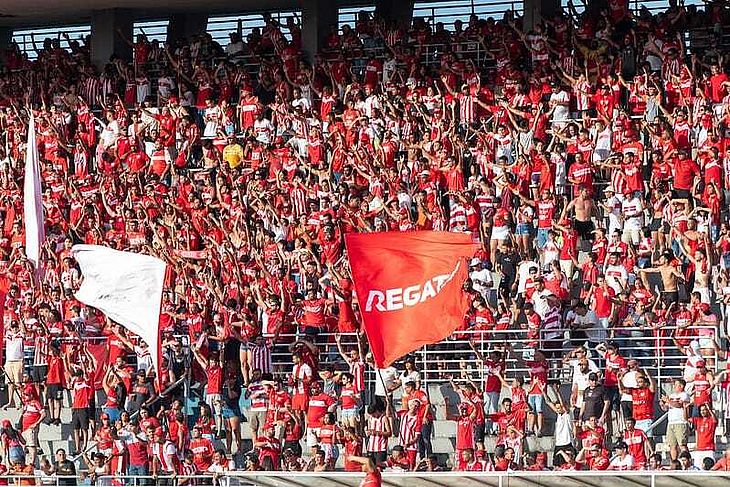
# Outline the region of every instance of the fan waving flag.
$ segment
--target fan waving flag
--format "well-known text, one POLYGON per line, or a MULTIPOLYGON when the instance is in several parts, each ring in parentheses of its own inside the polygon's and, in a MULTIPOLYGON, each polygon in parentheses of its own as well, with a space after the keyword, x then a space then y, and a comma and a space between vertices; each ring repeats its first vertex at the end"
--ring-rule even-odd
POLYGON ((40 172, 39 166, 38 149, 36 141, 34 115, 31 113, 28 129, 25 163, 24 190, 24 217, 25 239, 25 251, 27 259, 32 263, 35 270, 39 271, 40 252, 45 239, 43 208, 40 172))
POLYGON ((79 289, 75 294, 76 299, 103 312, 106 316, 137 335, 147 343, 158 380, 160 376, 161 348, 159 332, 159 322, 166 263, 155 257, 135 253, 118 251, 106 247, 93 245, 75 245, 72 249, 72 255, 79 264, 83 280, 79 289))
POLYGON ((461 288, 468 275, 467 259, 475 253, 476 247, 470 235, 447 232, 421 231, 354 234, 347 234, 345 238, 353 279, 364 324, 376 365, 381 368, 424 345, 438 342, 449 336, 463 321, 464 314, 468 306, 468 297, 461 288))

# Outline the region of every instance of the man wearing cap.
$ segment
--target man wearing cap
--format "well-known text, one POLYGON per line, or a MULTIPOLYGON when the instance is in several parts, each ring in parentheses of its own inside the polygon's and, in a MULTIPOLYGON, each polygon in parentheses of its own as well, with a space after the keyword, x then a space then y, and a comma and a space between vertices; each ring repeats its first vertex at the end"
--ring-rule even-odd
POLYGON ((628 453, 628 448, 625 442, 621 441, 614 446, 614 457, 611 461, 608 467, 608 470, 622 470, 620 471, 631 470, 634 468, 635 462, 633 456, 628 453))
POLYGON ((604 190, 605 201, 598 201, 598 205, 603 209, 607 219, 607 227, 608 233, 612 234, 616 231, 623 232, 622 209, 623 195, 617 195, 613 186, 610 183, 604 190))
POLYGON ((479 258, 474 258, 470 261, 469 268, 469 277, 472 282, 472 288, 477 292, 485 299, 489 299, 489 293, 491 292, 493 284, 491 272, 483 267, 482 262, 479 258))
POLYGON ((267 423, 262 427, 263 435, 256 437, 254 443, 254 447, 258 449, 259 453, 259 463, 263 466, 264 470, 281 470, 281 464, 282 444, 276 436, 275 431, 275 425, 272 423, 267 423))
POLYGON ((610 398, 607 394, 603 386, 598 383, 598 376, 595 372, 588 375, 588 386, 583 393, 583 403, 580 409, 579 417, 581 421, 586 421, 593 416, 598 419, 602 424, 609 415, 610 405, 611 405, 610 398))

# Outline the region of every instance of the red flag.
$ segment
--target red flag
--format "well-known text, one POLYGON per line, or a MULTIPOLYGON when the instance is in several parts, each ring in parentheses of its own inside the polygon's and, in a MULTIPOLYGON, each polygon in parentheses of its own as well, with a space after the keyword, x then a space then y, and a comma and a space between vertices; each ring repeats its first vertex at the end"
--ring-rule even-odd
POLYGON ((105 340, 101 342, 88 343, 87 346, 89 351, 94 357, 96 361, 96 368, 92 375, 91 380, 94 389, 99 390, 103 388, 103 380, 108 368, 108 356, 109 348, 108 341, 105 340))
POLYGON ((345 238, 355 287, 364 324, 376 365, 381 368, 426 344, 436 343, 447 337, 461 324, 468 305, 468 297, 461 288, 468 275, 468 259, 475 253, 476 247, 470 235, 447 232, 422 231, 355 234, 347 234, 345 238))

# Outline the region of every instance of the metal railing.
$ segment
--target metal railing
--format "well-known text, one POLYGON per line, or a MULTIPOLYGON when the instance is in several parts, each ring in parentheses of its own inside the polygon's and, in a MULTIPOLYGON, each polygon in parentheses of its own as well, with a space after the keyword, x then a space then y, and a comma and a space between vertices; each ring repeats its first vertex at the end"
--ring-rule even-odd
MULTIPOLYGON (((487 377, 484 367, 477 362, 470 341, 483 356, 489 351, 509 349, 505 371, 506 378, 529 375, 529 370, 521 359, 528 356, 535 349, 545 352, 550 367, 549 380, 561 383, 570 383, 572 376, 572 367, 563 363, 563 356, 586 341, 573 338, 570 328, 561 330, 558 338, 545 340, 544 335, 537 339, 527 338, 527 330, 516 328, 504 330, 458 332, 440 343, 425 346, 411 354, 420 373, 422 386, 426 387, 430 384, 443 384, 450 378, 472 380, 477 383, 483 383, 487 377), (553 347, 546 351, 544 345, 549 344, 553 347), (538 346, 534 347, 530 344, 536 341, 538 346)), ((619 352, 624 358, 637 360, 640 368, 646 370, 658 384, 676 378, 682 377, 686 356, 682 355, 671 339, 678 327, 664 327, 656 330, 637 327, 617 327, 580 329, 591 337, 595 333, 606 334, 606 340, 619 344, 619 352)), ((318 337, 319 354, 324 364, 341 363, 333 334, 322 333, 318 337)), ((271 355, 275 374, 284 375, 291 372, 291 355, 277 347, 271 355)), ((706 346, 709 334, 700 333, 705 327, 692 326, 689 333, 680 338, 685 341, 701 340, 706 346)), ((718 365, 718 357, 715 349, 701 348, 703 355, 710 364, 718 365)), ((354 334, 343 335, 343 343, 351 343, 344 348, 352 348, 356 340, 354 334)), ((372 387, 376 378, 372 370, 366 376, 366 381, 372 387)), ((601 367, 603 359, 593 350, 591 358, 601 367)), ((297 339, 296 334, 279 337, 285 341, 297 339)), ((714 330, 711 335, 717 342, 719 330, 714 330)), ((599 342, 591 342, 592 346, 599 342)))
MULTIPOLYGON (((704 487, 727 486, 729 475, 727 471, 671 471, 667 470, 617 471, 510 471, 500 472, 382 472, 383 484, 394 486, 412 486, 431 485, 436 487, 477 486, 504 487, 510 486, 537 485, 548 487, 570 485, 580 487, 621 487, 630 484, 641 487, 688 485, 700 485, 704 487)), ((214 477, 210 475, 180 476, 99 476, 95 485, 118 485, 118 481, 134 486, 141 485, 191 485, 210 484, 211 480, 219 486, 305 485, 337 485, 343 487, 357 487, 363 479, 363 473, 341 472, 301 472, 229 471, 214 477)), ((72 480, 81 483, 89 478, 62 476, 34 476, 39 485, 62 485, 62 481, 72 480)), ((9 480, 23 480, 23 477, 5 476, 9 480)))

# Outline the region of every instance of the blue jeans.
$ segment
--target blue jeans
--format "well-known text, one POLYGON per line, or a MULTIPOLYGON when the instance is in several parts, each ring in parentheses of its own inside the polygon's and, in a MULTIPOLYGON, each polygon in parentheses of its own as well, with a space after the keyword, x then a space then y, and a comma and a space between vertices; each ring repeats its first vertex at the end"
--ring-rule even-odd
POLYGON ((537 231, 537 243, 538 249, 540 249, 544 248, 548 238, 548 232, 551 230, 548 228, 538 228, 537 231))
POLYGON ((433 422, 429 422, 421 425, 421 435, 419 438, 418 445, 419 455, 424 458, 433 454, 433 450, 432 446, 431 439, 433 428, 433 422))
MULTIPOLYGON (((129 465, 127 475, 132 476, 148 476, 148 470, 146 465, 138 465, 140 466, 133 465, 129 465)), ((148 480, 150 479, 129 479, 128 483, 133 484, 136 480, 136 485, 149 485, 148 480)))

